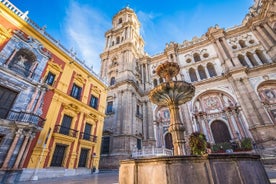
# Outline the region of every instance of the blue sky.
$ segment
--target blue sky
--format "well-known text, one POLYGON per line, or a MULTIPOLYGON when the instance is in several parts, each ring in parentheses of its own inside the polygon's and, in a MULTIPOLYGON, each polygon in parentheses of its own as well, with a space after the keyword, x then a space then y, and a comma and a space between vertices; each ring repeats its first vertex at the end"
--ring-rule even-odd
POLYGON ((104 33, 111 28, 112 17, 120 10, 128 5, 136 12, 141 23, 141 33, 145 42, 145 51, 151 55, 162 52, 165 47, 165 44, 171 41, 181 43, 185 40, 190 40, 195 36, 199 37, 207 31, 209 27, 217 24, 222 28, 227 28, 242 24, 243 19, 248 12, 249 7, 253 4, 254 0, 176 0, 164 1, 151 0, 147 1, 137 0, 66 0, 10 0, 14 5, 24 12, 28 10, 29 12, 28 16, 40 26, 47 26, 46 32, 62 43, 65 47, 69 49, 73 48, 77 53, 77 57, 85 61, 88 66, 92 66, 97 74, 100 70, 100 59, 99 55, 103 52, 105 42, 104 33))

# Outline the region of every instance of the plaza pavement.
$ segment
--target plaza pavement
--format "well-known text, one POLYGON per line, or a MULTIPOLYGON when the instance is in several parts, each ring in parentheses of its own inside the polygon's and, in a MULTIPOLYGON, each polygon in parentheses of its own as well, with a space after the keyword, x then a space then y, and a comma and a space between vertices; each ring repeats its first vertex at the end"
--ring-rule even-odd
MULTIPOLYGON (((118 170, 108 171, 101 172, 97 174, 86 175, 76 176, 72 176, 55 178, 38 180, 39 181, 32 181, 20 182, 17 184, 119 184, 118 179, 119 174, 118 170)), ((265 167, 269 178, 271 183, 272 184, 276 184, 276 166, 272 165, 274 166, 267 166, 265 167)))
POLYGON ((18 184, 61 184, 118 184, 118 180, 119 172, 117 171, 104 171, 106 172, 101 172, 97 174, 86 175, 74 176, 63 177, 47 179, 42 179, 37 181, 33 181, 19 182, 18 184))

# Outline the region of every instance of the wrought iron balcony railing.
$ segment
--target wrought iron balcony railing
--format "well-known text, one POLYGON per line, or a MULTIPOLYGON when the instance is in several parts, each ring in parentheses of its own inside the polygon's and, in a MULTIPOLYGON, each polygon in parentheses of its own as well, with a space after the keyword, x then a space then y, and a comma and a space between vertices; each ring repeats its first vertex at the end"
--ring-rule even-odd
POLYGON ((80 132, 80 139, 87 140, 93 142, 97 143, 96 142, 97 140, 97 136, 88 134, 83 132, 80 132))
POLYGON ((57 133, 70 136, 71 137, 77 137, 77 135, 78 131, 73 129, 70 129, 70 128, 59 125, 56 125, 54 131, 54 133, 57 133))
POLYGON ((13 121, 23 122, 38 125, 36 126, 43 127, 44 125, 45 119, 34 113, 27 112, 21 111, 17 111, 4 108, 0 108, 0 118, 8 120, 13 121))

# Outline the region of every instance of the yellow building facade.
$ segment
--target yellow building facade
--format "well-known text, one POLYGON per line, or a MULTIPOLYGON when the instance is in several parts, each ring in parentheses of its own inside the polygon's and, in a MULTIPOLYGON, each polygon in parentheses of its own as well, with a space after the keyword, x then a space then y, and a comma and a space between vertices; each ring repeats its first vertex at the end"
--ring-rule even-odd
POLYGON ((45 119, 43 128, 35 131, 32 135, 32 140, 27 146, 29 149, 28 153, 24 154, 24 164, 22 164, 22 172, 20 181, 33 179, 83 174, 93 171, 98 172, 103 125, 105 114, 107 87, 103 81, 84 63, 77 58, 74 53, 69 51, 57 41, 55 40, 41 28, 28 18, 27 14, 22 12, 7 0, 0 3, 1 12, 0 16, 1 22, 1 32, 7 32, 11 36, 7 37, 2 33, 1 40, 0 49, 6 51, 7 58, 14 57, 19 52, 28 58, 31 54, 36 55, 36 52, 43 52, 46 56, 42 59, 38 57, 35 58, 37 64, 29 68, 30 70, 38 65, 41 72, 39 77, 41 82, 47 89, 40 98, 30 102, 35 103, 39 102, 38 107, 41 107, 41 117, 45 119), (13 40, 13 33, 20 35, 18 39, 22 39, 22 44, 31 40, 38 45, 37 50, 31 51, 25 47, 19 48, 12 48, 17 45, 9 40, 13 40), (44 66, 39 63, 45 62, 44 66), (10 48, 13 52, 8 52, 10 48))

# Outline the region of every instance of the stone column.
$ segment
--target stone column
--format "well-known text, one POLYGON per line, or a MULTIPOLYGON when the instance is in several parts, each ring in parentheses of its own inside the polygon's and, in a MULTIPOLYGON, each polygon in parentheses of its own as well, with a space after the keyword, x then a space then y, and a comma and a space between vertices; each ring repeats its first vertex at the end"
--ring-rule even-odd
POLYGON ((35 136, 34 132, 32 135, 31 133, 28 143, 28 145, 27 145, 23 155, 20 163, 19 168, 22 168, 23 166, 28 153, 29 153, 29 151, 32 141, 35 136))
POLYGON ((5 65, 9 65, 11 61, 14 57, 18 50, 19 49, 14 49, 14 50, 6 62, 5 65))
POLYGON ((261 41, 262 45, 265 49, 265 50, 269 50, 269 47, 265 40, 264 40, 260 34, 256 29, 252 29, 253 34, 254 34, 259 41, 260 43, 261 41))
POLYGON ((32 96, 31 100, 28 105, 26 109, 29 113, 30 112, 32 111, 33 104, 35 100, 37 97, 38 92, 38 88, 36 88, 34 94, 32 96))
POLYGON ((226 111, 226 116, 231 132, 231 133, 233 136, 233 138, 235 138, 235 134, 236 132, 234 127, 233 126, 231 119, 229 112, 226 111))
POLYGON ((153 120, 153 114, 151 104, 148 100, 146 103, 146 111, 147 109, 146 118, 148 119, 146 119, 148 126, 148 137, 150 140, 154 140, 154 132, 153 125, 154 127, 153 120))
POLYGON ((205 66, 204 68, 205 74, 206 72, 207 79, 211 77, 210 76, 209 72, 207 68, 207 66, 205 66))
MULTIPOLYGON (((274 40, 275 42, 276 40, 276 35, 271 28, 267 23, 264 23, 263 25, 266 30, 269 34, 274 40)), ((272 40, 272 42, 273 42, 273 41, 272 40)))
POLYGON ((204 115, 204 119, 205 127, 207 132, 206 137, 209 142, 212 142, 210 141, 214 142, 214 140, 212 139, 210 127, 207 119, 206 115, 204 115))
POLYGON ((237 112, 233 112, 233 116, 234 118, 240 133, 242 137, 245 137, 245 133, 243 127, 241 126, 241 122, 239 120, 237 116, 237 112))
POLYGON ((16 133, 12 143, 10 147, 6 157, 3 163, 2 168, 4 169, 8 168, 8 165, 14 151, 17 143, 19 139, 22 134, 23 129, 20 128, 16 133))
POLYGON ((255 126, 255 121, 253 121, 253 116, 251 116, 251 109, 252 109, 251 104, 249 101, 247 92, 243 89, 242 85, 240 80, 231 78, 228 78, 229 82, 233 88, 236 94, 238 101, 241 105, 242 109, 244 109, 245 116, 247 120, 249 128, 255 126), (249 108, 250 110, 248 110, 249 108))
POLYGON ((244 84, 242 85, 244 88, 246 92, 246 96, 248 96, 251 103, 253 107, 254 111, 251 113, 254 113, 257 117, 259 121, 259 124, 271 124, 271 123, 268 116, 263 107, 257 95, 252 87, 249 82, 248 79, 244 79, 240 82, 244 84))
POLYGON ((274 44, 271 40, 266 34, 260 26, 256 26, 256 29, 264 39, 267 43, 269 47, 270 48, 274 46, 274 44))
POLYGON ((185 155, 185 142, 184 131, 185 129, 183 124, 181 123, 179 113, 179 107, 175 105, 171 105, 169 106, 170 114, 170 124, 169 131, 172 135, 174 150, 174 155, 185 155))
POLYGON ((118 110, 116 111, 115 116, 116 114, 115 119, 115 131, 117 135, 121 133, 120 130, 121 118, 122 114, 121 109, 122 111, 122 96, 123 92, 122 91, 118 91, 117 95, 118 93, 118 96, 117 107, 114 108, 118 110))
POLYGON ((30 137, 30 133, 28 133, 30 132, 26 133, 24 141, 21 147, 19 152, 15 163, 13 167, 13 169, 17 169, 22 158, 24 152, 26 148, 28 141, 30 137))
POLYGON ((224 44, 230 56, 233 60, 235 66, 241 67, 242 66, 237 57, 235 57, 235 56, 232 51, 232 50, 229 46, 225 38, 223 36, 222 38, 223 44, 224 44))
POLYGON ((218 51, 221 53, 227 69, 231 68, 233 66, 229 59, 228 59, 226 54, 219 40, 217 39, 215 42, 218 47, 218 51))
POLYGON ((197 81, 200 81, 201 80, 200 76, 198 72, 198 69, 195 69, 195 72, 197 77, 197 81))
POLYGON ((263 63, 256 54, 257 53, 253 53, 253 57, 254 57, 258 64, 259 65, 263 65, 263 63))
POLYGON ((253 67, 253 66, 251 62, 246 55, 245 57, 244 55, 244 58, 250 69, 251 68, 253 67))

